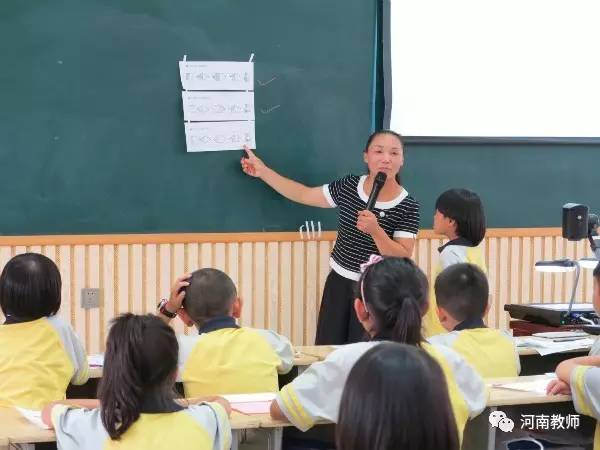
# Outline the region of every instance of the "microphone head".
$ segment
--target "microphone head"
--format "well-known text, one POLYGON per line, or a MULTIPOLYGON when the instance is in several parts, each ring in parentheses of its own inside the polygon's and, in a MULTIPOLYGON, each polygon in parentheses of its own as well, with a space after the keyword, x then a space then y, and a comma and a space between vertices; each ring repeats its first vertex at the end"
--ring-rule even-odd
POLYGON ((374 182, 376 184, 382 185, 385 184, 387 177, 386 173, 382 172, 378 172, 375 177, 374 182))

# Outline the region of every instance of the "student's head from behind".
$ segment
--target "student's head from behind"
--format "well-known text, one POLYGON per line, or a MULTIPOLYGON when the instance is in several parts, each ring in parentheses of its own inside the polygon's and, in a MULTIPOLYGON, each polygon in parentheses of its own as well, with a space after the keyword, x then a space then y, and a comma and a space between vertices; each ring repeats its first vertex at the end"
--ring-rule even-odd
POLYGON ((101 416, 103 425, 112 439, 118 439, 139 417, 144 400, 151 403, 156 412, 167 412, 173 405, 173 388, 176 378, 178 355, 178 343, 174 331, 159 318, 153 315, 137 315, 126 313, 113 320, 107 339, 104 360, 104 369, 98 392, 98 397, 102 406, 101 416))
POLYGON ((4 315, 26 320, 33 320, 54 315, 58 312, 61 304, 61 277, 58 268, 54 262, 46 256, 35 253, 25 253, 14 257, 7 263, 0 276, 0 306, 4 315))
POLYGON ((594 286, 593 293, 593 302, 594 308, 597 313, 600 312, 600 261, 596 266, 593 272, 593 277, 594 281, 593 282, 594 286))
POLYGON ((433 228, 436 233, 448 236, 455 235, 466 239, 474 245, 478 245, 483 240, 486 230, 486 223, 483 206, 481 200, 477 194, 466 189, 450 189, 441 194, 436 201, 433 228))
POLYGON ((363 151, 363 157, 364 161, 367 165, 369 173, 374 174, 380 171, 386 173, 388 179, 395 179, 400 185, 400 172, 404 162, 404 152, 402 138, 400 134, 390 130, 380 130, 371 134, 363 151))
POLYGON ((417 265, 409 258, 383 257, 372 255, 368 263, 363 266, 363 271, 357 285, 356 299, 354 306, 357 317, 369 335, 374 338, 382 338, 417 346, 422 340, 421 327, 422 317, 428 309, 428 283, 425 275, 417 265))
POLYGON ((488 300, 489 294, 489 287, 487 277, 481 269, 474 265, 466 263, 450 265, 437 276, 434 286, 440 322, 446 330, 451 331, 459 324, 466 320, 478 320, 483 318, 487 313, 489 306, 488 300))
POLYGON ((393 343, 383 343, 366 352, 358 361, 351 370, 343 391, 336 430, 337 450, 362 450, 366 449, 389 450, 405 449, 434 450, 459 450, 458 434, 449 398, 446 381, 439 364, 423 350, 408 345, 393 343))
POLYGON ((217 269, 209 268, 205 268, 193 272, 187 281, 191 284, 185 288, 186 292, 183 302, 183 307, 179 314, 182 320, 189 325, 194 324, 199 327, 206 321, 219 316, 231 316, 235 318, 239 318, 241 313, 242 304, 241 300, 237 295, 235 284, 227 274, 217 269))

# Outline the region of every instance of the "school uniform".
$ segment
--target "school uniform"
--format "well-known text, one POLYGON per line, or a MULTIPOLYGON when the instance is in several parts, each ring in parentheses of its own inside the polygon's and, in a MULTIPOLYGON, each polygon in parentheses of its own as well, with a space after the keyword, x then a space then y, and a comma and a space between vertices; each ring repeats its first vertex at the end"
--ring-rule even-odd
POLYGON ((198 335, 191 336, 179 335, 179 375, 184 387, 186 397, 197 397, 206 395, 269 392, 276 392, 278 388, 278 374, 284 374, 290 371, 293 366, 294 353, 291 343, 287 338, 269 330, 256 329, 238 326, 234 318, 229 316, 222 316, 207 321, 199 329, 198 335))
POLYGON ((478 266, 484 273, 488 273, 485 265, 485 261, 480 247, 474 245, 467 239, 461 237, 450 241, 438 248, 439 256, 439 260, 435 270, 432 282, 430 283, 429 308, 423 319, 423 335, 426 337, 447 333, 447 331, 440 323, 437 313, 437 304, 434 289, 434 281, 443 270, 451 265, 461 263, 468 263, 478 266))
MULTIPOLYGON (((322 187, 324 196, 332 208, 339 208, 337 239, 330 257, 331 271, 326 279, 319 313, 315 345, 339 345, 364 340, 364 330, 356 318, 353 308, 356 281, 360 278, 360 265, 368 260, 371 254, 381 254, 371 236, 358 230, 356 226, 359 211, 365 210, 368 197, 364 190, 364 186, 367 176, 349 175, 322 187)), ((377 201, 373 212, 376 216, 379 224, 390 238, 416 238, 420 219, 418 202, 404 190, 394 199, 386 202, 377 201)))
POLYGON ((106 450, 110 449, 129 450, 162 450, 167 449, 190 450, 228 450, 231 445, 231 430, 227 415, 222 406, 216 403, 205 403, 184 408, 174 404, 169 411, 143 407, 140 416, 118 440, 112 440, 102 424, 100 407, 93 410, 81 409, 58 404, 51 409, 51 419, 55 431, 59 450, 106 450))
POLYGON ((462 357, 484 378, 517 377, 520 371, 520 362, 518 352, 514 340, 509 336, 498 330, 485 327, 481 318, 472 320, 466 320, 457 325, 452 332, 431 337, 427 340, 432 344, 443 345, 451 348, 462 357))
MULTIPOLYGON (((276 397, 279 408, 293 425, 303 431, 310 429, 315 423, 321 420, 337 423, 340 403, 346 380, 354 364, 369 350, 385 341, 372 341, 347 345, 334 351, 323 361, 312 365, 289 384, 283 387, 276 397)), ((423 343, 422 348, 439 363, 446 378, 450 400, 460 437, 468 419, 476 416, 484 409, 486 402, 485 386, 480 376, 457 354, 447 347, 423 343)))
MULTIPOLYGON (((594 418, 600 421, 600 368, 587 366, 578 366, 572 371, 570 382, 574 407, 577 412, 594 418)), ((597 422, 594 437, 594 450, 600 450, 600 425, 597 422)))
POLYGON ((30 409, 40 409, 49 402, 65 399, 65 394, 69 383, 80 385, 88 381, 88 365, 86 353, 80 341, 69 324, 57 316, 44 317, 36 320, 25 321, 9 316, 4 324, 0 325, 0 406, 17 406, 30 409))

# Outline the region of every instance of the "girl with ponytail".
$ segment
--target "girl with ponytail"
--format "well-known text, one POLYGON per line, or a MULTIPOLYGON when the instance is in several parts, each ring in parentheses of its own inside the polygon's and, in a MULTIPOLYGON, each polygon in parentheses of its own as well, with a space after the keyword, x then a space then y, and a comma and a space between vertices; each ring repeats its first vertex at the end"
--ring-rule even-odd
POLYGON ((112 441, 119 441, 119 448, 124 450, 144 448, 149 450, 166 448, 216 450, 229 449, 231 442, 231 432, 228 420, 229 406, 225 399, 213 398, 211 403, 205 402, 185 407, 174 400, 174 386, 177 372, 178 344, 174 331, 159 318, 153 315, 136 315, 128 313, 120 316, 114 320, 107 339, 103 375, 99 388, 98 400, 74 400, 50 404, 43 411, 42 418, 47 425, 55 429, 59 448, 66 450, 82 448, 93 450, 97 449, 112 448, 112 441), (90 409, 73 408, 73 404, 83 406, 90 409))
MULTIPOLYGON (((324 361, 312 365, 304 372, 281 390, 271 405, 271 415, 275 418, 286 418, 302 431, 307 430, 320 420, 337 422, 342 394, 348 374, 362 355, 383 342, 390 341, 420 347, 440 365, 444 376, 459 437, 461 437, 466 421, 480 413, 486 405, 485 386, 480 376, 456 353, 447 347, 432 345, 424 341, 421 334, 422 318, 428 307, 428 283, 425 274, 408 258, 372 256, 361 267, 361 275, 358 281, 354 308, 357 318, 369 336, 371 341, 346 345, 332 352, 324 361)), ((412 382, 398 378, 395 383, 412 382)))

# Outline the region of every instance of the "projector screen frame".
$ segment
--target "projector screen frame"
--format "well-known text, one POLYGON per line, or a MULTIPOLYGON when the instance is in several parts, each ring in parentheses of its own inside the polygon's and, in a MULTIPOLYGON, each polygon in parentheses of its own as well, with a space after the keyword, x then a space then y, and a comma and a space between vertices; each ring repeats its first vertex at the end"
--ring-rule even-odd
MULTIPOLYGON (((407 143, 440 144, 525 144, 533 143, 546 144, 584 144, 595 145, 600 144, 600 137, 538 137, 534 136, 528 137, 508 137, 504 136, 500 137, 480 136, 417 136, 403 135, 407 143)), ((382 0, 382 17, 378 22, 381 28, 380 34, 382 37, 382 50, 383 54, 381 58, 383 77, 383 102, 384 106, 383 121, 383 127, 389 130, 391 119, 392 95, 391 33, 391 0, 382 0)))

